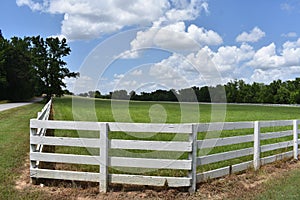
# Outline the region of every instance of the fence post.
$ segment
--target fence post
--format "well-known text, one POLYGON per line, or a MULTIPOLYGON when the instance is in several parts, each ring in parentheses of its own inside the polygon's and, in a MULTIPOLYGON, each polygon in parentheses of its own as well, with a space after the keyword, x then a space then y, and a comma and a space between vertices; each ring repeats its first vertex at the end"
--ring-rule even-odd
POLYGON ((100 126, 100 164, 99 162, 100 168, 100 173, 99 188, 100 192, 107 192, 108 186, 108 124, 106 123, 101 123, 100 126))
MULTIPOLYGON (((36 151, 36 149, 37 145, 33 144, 32 145, 30 141, 30 171, 33 169, 37 168, 37 161, 31 159, 31 153, 36 151)), ((30 172, 30 183, 33 184, 37 184, 37 180, 35 174, 33 174, 30 172)), ((34 136, 37 135, 37 129, 35 128, 31 128, 30 126, 30 136, 34 136)))
POLYGON ((294 159, 297 160, 298 160, 298 120, 293 120, 293 145, 294 159))
POLYGON ((191 169, 189 172, 189 176, 191 179, 191 185, 189 189, 190 194, 191 193, 194 193, 196 190, 196 185, 197 181, 196 179, 197 161, 197 153, 198 149, 197 142, 197 138, 198 126, 197 126, 194 124, 192 124, 192 133, 189 134, 189 142, 191 142, 192 146, 192 150, 189 154, 189 160, 191 160, 191 169))
POLYGON ((260 123, 259 121, 255 121, 254 124, 254 145, 253 160, 254 170, 258 170, 260 167, 260 123))

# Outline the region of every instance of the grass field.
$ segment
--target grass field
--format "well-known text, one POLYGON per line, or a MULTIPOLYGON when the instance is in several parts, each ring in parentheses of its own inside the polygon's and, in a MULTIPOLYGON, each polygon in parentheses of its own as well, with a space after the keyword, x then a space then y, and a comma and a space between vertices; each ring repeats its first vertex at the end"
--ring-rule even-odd
POLYGON ((294 170, 284 174, 280 179, 274 180, 273 179, 267 182, 264 186, 264 192, 260 193, 261 194, 254 195, 253 199, 258 200, 267 200, 271 199, 282 200, 295 200, 300 198, 299 190, 300 170, 300 169, 295 169, 297 170, 294 170))
MULTIPOLYGON (((75 97, 74 101, 76 106, 76 111, 72 113, 72 97, 65 97, 54 100, 54 118, 57 120, 72 120, 93 121, 112 122, 116 121, 129 122, 156 122, 155 117, 159 118, 157 122, 165 123, 197 122, 210 122, 212 105, 208 104, 197 104, 181 103, 181 104, 170 102, 146 102, 130 101, 130 103, 123 101, 114 101, 97 99, 81 98, 75 97), (184 112, 189 112, 190 116, 182 121, 181 116, 182 107, 184 107, 184 112), (126 118, 129 112, 130 118, 126 118), (166 119, 164 122, 159 120, 166 119), (200 115, 196 114, 200 111, 200 115)), ((300 108, 294 107, 247 106, 245 105, 228 105, 226 109, 226 116, 225 121, 245 121, 268 120, 300 119, 300 108)), ((187 153, 183 153, 158 151, 153 152, 149 151, 133 150, 121 150, 111 149, 109 153, 112 156, 138 157, 176 159, 184 159, 188 157, 187 153)), ((160 133, 152 135, 148 137, 142 133, 131 133, 116 132, 108 134, 110 139, 158 140, 165 141, 174 140, 175 134, 164 134, 160 133)), ((244 148, 253 147, 253 142, 246 143, 212 148, 214 149, 204 149, 198 152, 198 155, 203 155, 235 150, 244 148)), ((201 166, 197 169, 198 172, 210 170, 254 159, 250 156, 248 156, 201 166)), ((226 137, 240 135, 252 134, 254 129, 242 129, 244 130, 224 131, 220 133, 210 132, 209 134, 203 133, 198 133, 198 139, 202 139, 206 137, 226 137)), ((75 147, 74 148, 66 147, 56 147, 56 152, 61 153, 71 153, 99 155, 99 149, 87 149, 75 147)), ((97 132, 88 132, 64 131, 58 130, 54 132, 56 136, 73 137, 99 137, 97 132)), ((153 171, 148 175, 164 175, 181 176, 187 173, 182 171, 159 170, 154 172, 153 171)), ((273 139, 262 141, 262 145, 272 143, 291 140, 291 136, 278 139, 273 139)), ((276 128, 272 128, 262 129, 262 132, 282 130, 290 129, 292 127, 284 127, 276 128)), ((82 170, 87 171, 97 171, 99 167, 81 166, 82 170)), ((262 156, 266 156, 285 151, 287 149, 265 152, 262 156)), ((224 105, 215 105, 214 109, 219 110, 223 113, 224 105)), ((109 169, 111 173, 123 173, 114 170, 122 171, 124 168, 109 169)), ((188 135, 181 135, 181 138, 176 137, 176 140, 186 140, 188 135)), ((71 168, 78 168, 78 166, 72 164, 71 168)), ((133 172, 137 173, 139 169, 134 169, 133 172)))
MULTIPOLYGON (((130 101, 128 110, 126 101, 114 101, 113 106, 115 113, 121 115, 114 117, 112 110, 112 104, 110 100, 92 99, 75 97, 76 106, 77 106, 76 110, 80 114, 81 120, 89 121, 89 120, 95 120, 93 115, 96 113, 97 121, 108 122, 114 122, 116 117, 125 121, 121 116, 125 116, 129 112, 131 117, 134 122, 152 122, 148 112, 154 110, 152 115, 162 119, 166 114, 167 116, 166 123, 177 123, 184 122, 188 123, 195 122, 209 122, 211 119, 211 110, 212 106, 209 104, 199 104, 199 110, 194 109, 198 107, 194 104, 184 103, 179 104, 171 102, 170 103, 162 102, 146 102, 130 101), (181 105, 183 108, 184 112, 188 112, 191 119, 190 122, 188 118, 183 121, 181 119, 181 105), (95 110, 87 110, 87 105, 93 105, 94 102, 95 110), (197 119, 194 117, 198 115, 198 111, 201 113, 197 119), (156 109, 158 113, 155 113, 155 107, 156 109)), ((244 121, 267 120, 272 120, 295 119, 300 118, 300 107, 281 107, 259 106, 231 105, 227 105, 225 121, 233 122, 234 121, 244 121)), ((74 119, 72 111, 72 97, 63 97, 65 98, 54 99, 55 119, 60 120, 72 120, 74 119)), ((221 114, 223 113, 224 105, 215 105, 214 109, 218 110, 219 108, 221 114)), ((221 117, 220 120, 224 120, 221 117)))
MULTIPOLYGON (((15 188, 15 183, 22 172, 22 167, 28 156, 29 148, 29 119, 36 117, 37 112, 41 110, 44 104, 34 104, 1 112, 0 113, 0 150, 1 154, 0 161, 0 199, 57 199, 57 196, 51 196, 51 194, 32 188, 26 188, 20 191, 15 188)), ((243 121, 256 120, 295 119, 300 117, 299 108, 277 107, 236 106, 228 106, 226 121, 234 121, 245 120, 243 121)), ((281 179, 269 181, 265 186, 265 192, 253 198, 258 199, 294 199, 298 197, 298 189, 297 184, 300 179, 300 170, 293 170, 281 179)), ((71 98, 62 98, 60 99, 55 99, 54 105, 55 113, 55 119, 65 120, 69 120, 73 119, 72 112, 72 105, 71 98)), ((132 110, 133 118, 141 122, 151 121, 148 117, 149 108, 156 103, 142 102, 132 102, 131 109, 137 109, 138 111, 132 110)), ((98 118, 102 121, 114 121, 111 111, 109 101, 97 100, 96 103, 97 111, 98 118)), ((161 104, 167 111, 171 113, 176 109, 178 109, 178 105, 171 103, 165 103, 161 104)), ((180 118, 174 114, 169 117, 170 123, 176 123, 180 118)), ((209 112, 211 106, 207 105, 199 105, 202 112, 209 112)), ((203 113, 199 122, 209 121, 209 117, 203 113)), ((82 99, 82 111, 89 112, 83 108, 86 101, 93 101, 90 99, 82 99)), ((65 132, 57 132, 57 134, 68 134, 65 132)), ((70 151, 76 150, 82 152, 82 150, 72 149, 70 151)), ((232 133, 224 133, 227 135, 232 133)), ((61 151, 64 149, 56 149, 61 151)))
POLYGON ((40 192, 33 191, 29 189, 19 191, 15 189, 15 182, 21 174, 21 169, 25 162, 28 156, 29 148, 29 118, 35 118, 38 111, 40 111, 44 104, 35 103, 30 105, 12 109, 5 111, 0 112, 0 150, 1 154, 0 159, 0 199, 45 199, 50 197, 40 192))

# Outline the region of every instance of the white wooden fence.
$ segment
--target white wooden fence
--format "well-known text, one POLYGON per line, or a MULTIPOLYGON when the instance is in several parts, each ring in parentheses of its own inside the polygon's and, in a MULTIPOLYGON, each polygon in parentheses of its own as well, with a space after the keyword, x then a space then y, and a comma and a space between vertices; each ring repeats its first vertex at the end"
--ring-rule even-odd
POLYGON ((93 122, 65 121, 53 121, 38 117, 38 119, 31 119, 30 124, 30 159, 31 163, 30 170, 30 175, 32 179, 42 178, 84 181, 99 182, 100 191, 106 192, 110 183, 162 186, 167 185, 170 187, 189 187, 190 192, 196 191, 196 184, 205 180, 224 176, 233 173, 245 170, 252 167, 256 170, 263 164, 270 163, 284 158, 293 157, 297 160, 298 154, 298 120, 272 121, 238 122, 214 123, 184 124, 163 124, 129 123, 93 122), (156 141, 132 140, 108 139, 108 133, 117 131, 143 133, 169 133, 184 134, 189 136, 187 141, 156 141), (108 156, 109 149, 125 149, 186 152, 189 154, 186 159, 140 158, 108 156), (136 175, 128 174, 108 174, 108 167, 117 167, 165 169, 184 170, 188 172, 186 176, 177 177, 136 175), (72 147, 99 148, 100 155, 83 155, 52 153, 44 153, 35 147, 44 145, 63 146, 72 147), (44 162, 67 163, 75 164, 98 165, 100 173, 44 169, 39 168, 38 162, 44 162), (39 134, 39 130, 47 130, 45 129, 65 130, 96 131, 100 134, 98 138, 50 137, 43 134, 39 134), (229 137, 205 139, 206 140, 197 140, 197 134, 200 132, 206 132, 222 130, 239 130, 242 132, 247 129, 253 131, 253 134, 229 137), (197 168, 214 163, 250 155, 253 155, 253 159, 236 164, 212 170, 197 173, 197 168), (199 151, 209 148, 227 146, 249 142, 254 142, 252 147, 206 155, 198 156, 199 151), (287 141, 263 145, 259 144, 262 141, 277 138, 289 137, 294 138, 287 141), (291 130, 261 133, 261 128, 268 127, 279 127, 285 126, 291 130), (273 155, 265 157, 261 157, 263 152, 271 151, 277 149, 282 149, 283 153, 273 155), (289 151, 288 147, 294 148, 289 151))
MULTIPOLYGON (((48 120, 50 115, 52 103, 52 97, 49 102, 45 105, 41 111, 42 112, 38 112, 37 116, 37 120, 48 120)), ((31 130, 35 132, 33 133, 32 131, 32 134, 34 134, 41 137, 45 136, 47 129, 43 128, 38 128, 38 129, 31 130)), ((43 148, 43 146, 42 144, 38 144, 36 145, 30 145, 30 152, 42 152, 43 148)), ((31 161, 31 168, 39 164, 39 161, 31 161)))

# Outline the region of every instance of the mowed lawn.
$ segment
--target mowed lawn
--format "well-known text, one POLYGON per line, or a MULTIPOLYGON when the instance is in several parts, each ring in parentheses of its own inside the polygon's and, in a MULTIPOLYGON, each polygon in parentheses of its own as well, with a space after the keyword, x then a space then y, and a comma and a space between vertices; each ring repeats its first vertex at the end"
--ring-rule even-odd
POLYGON ((211 116, 213 116, 213 121, 223 121, 223 120, 231 122, 238 121, 274 120, 296 119, 300 119, 300 107, 282 107, 239 105, 224 105, 222 104, 213 106, 209 104, 180 103, 170 102, 153 102, 131 101, 129 103, 126 101, 94 99, 77 97, 71 98, 72 97, 54 98, 54 106, 55 114, 54 116, 56 120, 73 120, 92 121, 111 122, 117 121, 128 122, 152 122, 181 123, 204 122, 211 122, 211 116), (76 109, 72 113, 72 105, 76 109), (155 118, 159 118, 156 121, 155 118), (131 119, 128 118, 129 115, 131 119))
MULTIPOLYGON (((239 121, 274 120, 300 119, 300 108, 296 107, 283 107, 261 106, 244 105, 204 104, 186 103, 164 102, 151 102, 110 100, 96 99, 77 97, 54 98, 54 118, 57 120, 78 120, 82 121, 119 122, 142 122, 147 123, 151 122, 168 123, 192 123, 216 121, 228 121, 232 122, 239 121)), ((110 139, 156 140, 169 141, 174 139, 174 134, 157 134, 129 133, 116 132, 108 134, 110 139)), ((149 156, 149 158, 162 158, 171 159, 178 158, 178 154, 173 152, 168 152, 160 151, 138 155, 140 151, 132 150, 125 153, 119 150, 110 150, 110 156, 126 156, 130 157, 149 156)), ((224 131, 218 132, 198 133, 198 140, 213 137, 225 137, 252 134, 254 129, 244 129, 242 130, 224 131)), ((210 149, 203 149, 199 152, 198 156, 253 147, 253 142, 239 144, 217 147, 210 149)), ((223 167, 251 160, 252 155, 202 166, 197 168, 198 172, 206 171, 223 167)), ((70 137, 78 137, 78 133, 82 137, 98 137, 98 133, 91 133, 84 131, 80 132, 72 131, 64 131, 58 130, 54 132, 56 136, 70 137)), ((93 151, 87 151, 77 148, 71 148, 57 147, 56 151, 62 153, 72 153, 72 151, 83 154, 89 154, 93 151)), ((267 144, 291 140, 291 136, 281 138, 262 141, 262 145, 267 144)), ((261 132, 285 130, 292 128, 290 127, 263 128, 261 132)), ((281 153, 281 150, 274 151, 263 153, 264 157, 277 153, 281 153)), ((175 140, 187 140, 187 135, 179 135, 175 140)), ((187 158, 187 154, 180 155, 181 160, 187 158)), ((96 149, 93 153, 97 156, 99 152, 96 149)), ((182 174, 182 172, 172 174, 175 175, 182 174)), ((164 175, 170 174, 168 170, 164 175)), ((83 169, 86 170, 94 170, 92 169, 83 169)))
MULTIPOLYGON (((29 142, 29 119, 34 118, 44 105, 36 103, 31 105, 0 112, 0 150, 1 154, 0 161, 0 199, 56 199, 48 194, 34 189, 28 188, 20 191, 15 188, 15 183, 23 172, 21 170, 24 165, 24 162, 28 162, 29 142)), ((241 106, 231 106, 227 106, 226 121, 241 121, 264 120, 292 119, 300 118, 299 108, 279 107, 241 106)), ((294 170, 282 179, 270 182, 266 187, 269 192, 261 194, 257 199, 294 199, 298 196, 297 184, 300 179, 300 170, 294 170)), ((155 102, 130 102, 130 113, 135 122, 150 122, 149 111, 152 106, 158 104, 155 102)), ((55 119, 60 120, 73 120, 72 107, 72 100, 69 96, 63 98, 56 98, 54 102, 54 111, 55 119)), ((110 107, 111 102, 107 100, 95 100, 97 117, 99 121, 115 121, 110 107)), ((168 114, 167 123, 175 123, 180 122, 180 106, 175 103, 163 103, 161 104, 168 114)), ((201 115, 198 120, 201 122, 207 122, 210 118, 210 105, 199 105, 201 115)), ((87 119, 90 115, 85 106, 87 101, 95 101, 92 99, 85 98, 81 100, 81 110, 87 119)), ((153 113, 157 107, 159 112, 162 107, 154 106, 153 113)), ((118 112, 124 112, 121 105, 118 112)), ((124 106, 124 101, 119 103, 124 106)))
MULTIPOLYGON (((160 122, 164 123, 163 118, 166 123, 188 123, 190 118, 192 122, 211 122, 212 105, 208 104, 200 104, 196 106, 192 104, 160 102, 142 102, 132 101, 129 103, 125 101, 114 101, 97 99, 81 98, 75 97, 73 106, 76 106, 76 111, 72 113, 72 98, 68 97, 57 99, 54 100, 54 118, 57 120, 80 120, 110 122, 118 121, 127 122, 160 122), (181 112, 191 112, 189 117, 184 114, 185 119, 181 119, 181 112), (157 121, 153 120, 153 116, 160 119, 157 121), (119 117, 125 115, 125 120, 119 117), (199 115, 195 112, 200 112, 200 115, 199 115), (130 117, 128 121, 128 113, 130 117), (195 116, 199 117, 196 120, 195 116), (93 108, 91 110, 87 108, 93 108)), ((296 107, 279 107, 263 106, 229 105, 225 107, 222 105, 214 105, 214 114, 220 112, 222 116, 219 119, 232 122, 237 121, 275 120, 300 119, 300 108, 296 107), (225 118, 223 118, 224 110, 225 108, 225 118)), ((268 191, 276 191, 277 193, 268 192, 264 193, 259 196, 251 195, 250 199, 269 199, 270 197, 273 199, 284 199, 282 198, 292 199, 298 195, 296 187, 289 184, 289 178, 291 183, 295 183, 296 180, 300 180, 300 170, 296 170, 283 179, 275 182, 274 186, 268 182, 267 185, 263 186, 268 191), (280 184, 287 184, 287 187, 281 187, 280 184)), ((224 162, 206 167, 206 170, 225 166, 229 163, 224 162)), ((243 146, 229 147, 235 149, 250 147, 254 144, 249 143, 242 147, 243 146)), ((232 163, 237 163, 242 161, 237 159, 229 161, 232 163)), ((213 153, 224 150, 216 148, 213 153)), ((225 136, 230 136, 231 133, 225 132, 225 136)), ((252 134, 251 130, 250 130, 244 134, 252 134)), ((250 155, 249 158, 241 158, 247 160, 252 158, 250 155)), ((213 121, 218 121, 218 116, 213 121)), ((286 141, 292 138, 285 138, 286 141)), ((200 171, 205 170, 205 169, 200 169, 200 171)), ((235 131, 233 134, 237 134, 235 131)))
POLYGON ((16 182, 20 176, 23 172, 21 169, 28 160, 29 152, 29 120, 36 117, 38 111, 42 110, 43 104, 37 103, 33 104, 0 112, 0 150, 1 154, 0 159, 0 199, 42 199, 46 199, 50 196, 40 192, 33 191, 29 188, 20 191, 15 188, 16 182))

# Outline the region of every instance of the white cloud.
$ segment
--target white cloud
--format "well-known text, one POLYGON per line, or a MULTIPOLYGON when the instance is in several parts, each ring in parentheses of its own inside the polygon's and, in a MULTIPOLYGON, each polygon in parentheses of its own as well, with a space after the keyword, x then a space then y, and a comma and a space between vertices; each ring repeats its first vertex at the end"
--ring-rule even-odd
POLYGON ((300 37, 297 41, 293 42, 287 41, 289 42, 284 43, 283 46, 282 55, 285 61, 285 65, 290 66, 300 66, 300 37))
POLYGON ((292 11, 294 8, 295 7, 290 4, 286 3, 282 3, 281 5, 280 3, 280 8, 283 10, 288 11, 292 11))
POLYGON ((280 35, 283 37, 287 37, 292 38, 293 37, 297 37, 297 33, 295 32, 290 32, 288 33, 280 35))
POLYGON ((244 32, 237 36, 236 41, 239 42, 256 42, 265 36, 265 32, 264 32, 260 29, 258 27, 254 27, 250 32, 251 33, 244 32))
POLYGON ((193 39, 199 43, 201 45, 219 45, 223 43, 223 41, 220 35, 217 33, 211 30, 207 30, 202 27, 197 27, 197 26, 193 24, 189 26, 187 32, 188 37, 192 38, 193 39))
POLYGON ((265 69, 272 68, 280 67, 284 65, 285 63, 285 61, 283 57, 276 54, 276 47, 274 43, 269 44, 271 45, 265 46, 263 47, 256 52, 253 58, 254 59, 247 63, 248 66, 251 66, 255 68, 265 69))
POLYGON ((91 91, 96 89, 95 86, 95 82, 91 77, 84 75, 79 77, 72 83, 73 82, 69 82, 69 83, 73 88, 72 93, 73 92, 76 94, 78 94, 84 92, 91 91), (73 90, 75 90, 74 92, 73 90))
POLYGON ((247 63, 247 66, 251 66, 257 69, 268 70, 266 69, 274 68, 278 68, 283 67, 287 68, 291 67, 300 66, 300 37, 298 40, 293 42, 289 41, 285 42, 282 47, 282 49, 278 54, 276 51, 276 45, 273 43, 267 46, 265 46, 258 50, 257 51, 254 56, 252 60, 247 63))
POLYGON ((139 56, 139 52, 138 51, 144 48, 153 48, 151 47, 161 48, 176 52, 181 51, 189 51, 187 52, 198 51, 202 47, 208 45, 219 45, 223 43, 223 40, 219 34, 211 30, 207 30, 202 27, 197 27, 196 25, 192 24, 187 28, 184 22, 177 22, 161 27, 152 27, 144 31, 138 31, 135 39, 130 42, 131 49, 122 53, 120 56, 123 58, 135 58, 139 56))
POLYGON ((165 22, 165 21, 173 23, 174 22, 189 20, 192 20, 197 18, 202 10, 204 10, 204 12, 209 13, 208 7, 208 3, 205 1, 193 0, 189 1, 185 0, 171 0, 171 5, 172 3, 175 7, 167 11, 166 14, 157 22, 160 23, 165 22))
POLYGON ((133 70, 135 71, 131 72, 131 75, 135 76, 139 76, 143 74, 142 70, 136 69, 138 70, 133 70))
POLYGON ((113 75, 114 79, 119 79, 117 80, 124 78, 124 74, 114 74, 114 77, 113 75))
POLYGON ((119 31, 128 26, 149 26, 154 24, 167 24, 185 20, 192 20, 199 16, 201 11, 208 12, 208 5, 206 0, 183 0, 179 1, 169 0, 134 0, 116 0, 106 1, 84 0, 71 0, 67 1, 63 0, 16 0, 17 6, 28 6, 31 10, 54 14, 60 14, 64 15, 61 28, 61 34, 66 36, 70 40, 77 40, 92 39, 100 37, 104 34, 119 31))
POLYGON ((45 1, 44 4, 34 2, 33 0, 16 0, 17 5, 20 6, 28 6, 31 10, 35 11, 39 11, 43 10, 44 6, 46 6, 45 1))
MULTIPOLYGON (((247 43, 243 43, 239 46, 220 46, 217 50, 213 50, 209 47, 205 46, 196 51, 185 54, 175 53, 155 64, 149 66, 149 70, 144 64, 123 75, 115 75, 114 83, 117 84, 116 88, 120 87, 128 91, 133 90, 138 91, 149 90, 148 86, 151 85, 152 90, 163 88, 168 89, 179 89, 189 87, 196 85, 200 86, 209 85, 224 84, 233 79, 243 79, 252 82, 254 81, 268 83, 276 79, 286 80, 300 73, 300 37, 298 40, 285 42, 279 52, 276 48, 276 44, 272 43, 257 50, 247 43), (151 83, 156 83, 155 86, 151 83)), ((177 31, 186 30, 179 27, 174 27, 177 31)))
POLYGON ((279 79, 283 80, 287 80, 296 75, 300 76, 300 66, 298 67, 290 67, 289 69, 285 68, 272 69, 266 70, 259 69, 255 69, 252 76, 251 77, 251 81, 267 83, 273 82, 271 81, 279 79))
POLYGON ((220 70, 224 69, 228 69, 237 68, 241 63, 245 61, 249 61, 254 56, 255 52, 252 46, 251 46, 247 44, 243 44, 239 47, 235 46, 224 46, 220 47, 216 53, 214 55, 213 59, 214 63, 218 66, 220 70))
POLYGON ((184 59, 181 55, 177 54, 174 54, 169 57, 165 59, 164 59, 160 62, 155 64, 151 67, 149 71, 149 75, 153 76, 155 78, 164 82, 164 84, 168 84, 173 86, 174 84, 175 83, 179 81, 183 81, 182 79, 184 76, 182 69, 183 65, 185 65, 186 64, 184 59))

